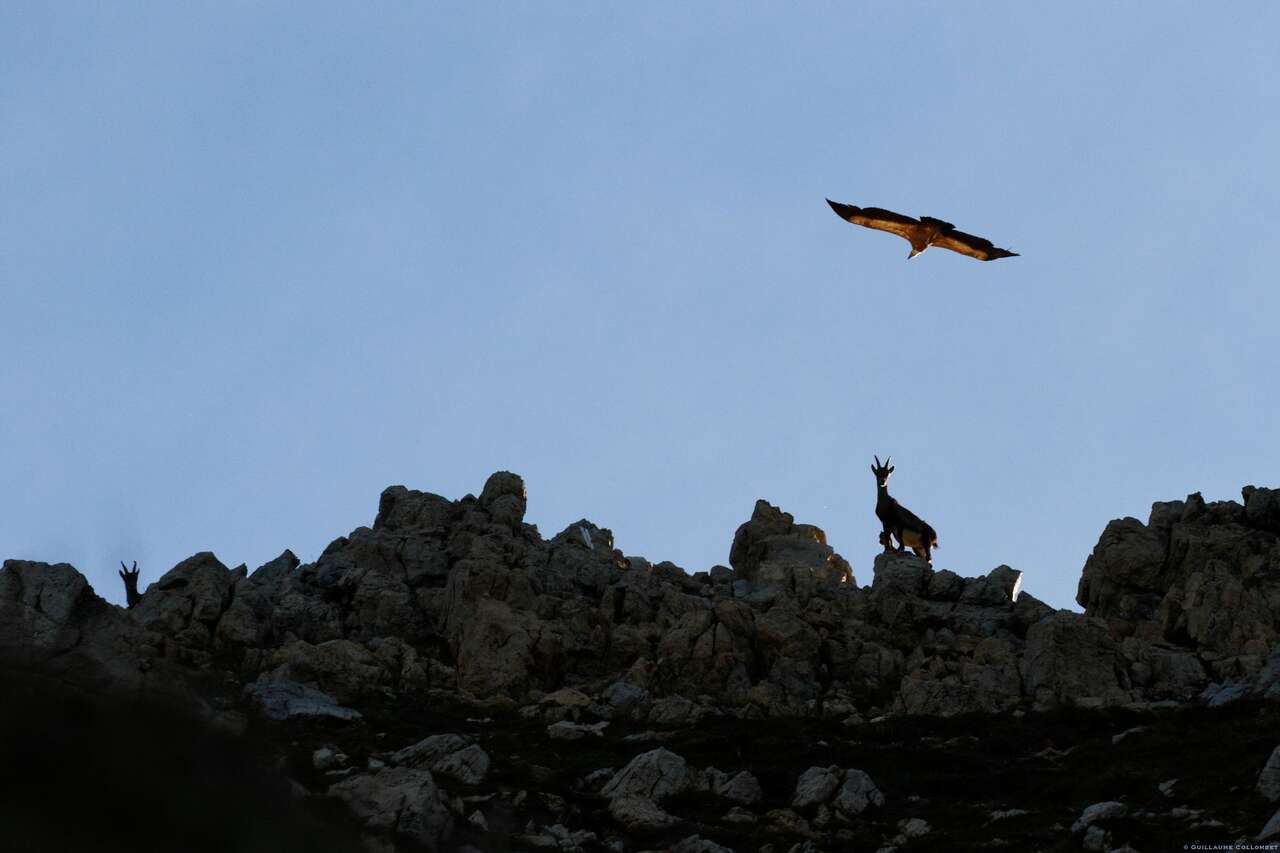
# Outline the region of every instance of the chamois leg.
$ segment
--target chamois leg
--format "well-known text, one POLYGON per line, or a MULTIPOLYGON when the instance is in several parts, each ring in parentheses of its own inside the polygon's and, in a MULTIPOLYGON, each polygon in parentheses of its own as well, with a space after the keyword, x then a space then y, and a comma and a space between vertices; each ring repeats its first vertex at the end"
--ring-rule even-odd
POLYGON ((886 526, 880 535, 879 540, 884 549, 884 552, 889 553, 892 549, 892 535, 889 528, 886 526))
POLYGON ((893 534, 896 538, 898 543, 897 546, 896 551, 900 553, 905 550, 905 541, 903 537, 903 532, 902 528, 894 528, 893 534))

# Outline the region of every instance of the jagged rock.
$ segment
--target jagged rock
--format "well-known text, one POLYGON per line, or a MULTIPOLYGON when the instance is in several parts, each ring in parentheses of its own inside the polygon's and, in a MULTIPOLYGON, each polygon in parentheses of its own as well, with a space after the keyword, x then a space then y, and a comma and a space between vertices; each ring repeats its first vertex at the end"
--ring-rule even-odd
POLYGON ((663 828, 675 824, 678 820, 664 811, 651 799, 643 796, 625 795, 613 798, 609 805, 610 816, 628 831, 645 831, 663 828))
POLYGON ((1268 841, 1280 836, 1280 811, 1277 811, 1267 822, 1256 837, 1256 841, 1268 841))
POLYGON ((855 583, 849 564, 826 543, 825 533, 815 526, 795 523, 794 516, 760 499, 755 505, 751 520, 740 526, 735 534, 729 557, 731 566, 740 578, 760 585, 774 585, 794 591, 809 591, 813 584, 855 583))
POLYGON ((1242 488, 1246 523, 1251 527, 1280 535, 1280 489, 1259 488, 1249 485, 1242 488))
POLYGON ((484 780, 490 767, 490 756, 470 738, 456 734, 439 734, 430 736, 399 750, 387 758, 392 765, 414 768, 427 768, 438 774, 447 775, 465 784, 478 784, 484 780))
POLYGON ((840 784, 843 774, 843 769, 833 765, 828 767, 809 767, 798 779, 791 803, 792 808, 804 808, 809 806, 827 802, 840 784))
POLYGON ((495 522, 506 525, 517 531, 522 523, 527 506, 527 493, 523 479, 517 475, 509 472, 498 472, 491 475, 486 482, 479 499, 480 506, 488 512, 495 522))
POLYGON ((682 757, 664 748, 659 748, 637 756, 617 773, 602 789, 601 794, 610 799, 625 797, 641 797, 656 801, 680 793, 691 784, 688 766, 682 757))
POLYGON ((246 576, 248 570, 242 566, 233 571, 227 569, 212 553, 202 552, 184 560, 147 588, 137 605, 130 612, 134 619, 146 629, 170 637, 181 650, 200 655, 211 647, 216 624, 231 602, 233 586, 246 576))
POLYGON ((569 708, 586 708, 593 704, 591 698, 580 690, 569 687, 565 687, 544 696, 540 701, 541 704, 569 708))
POLYGON ((1280 800, 1280 746, 1276 746, 1261 771, 1256 786, 1256 790, 1269 801, 1274 802, 1280 800))
POLYGON ((876 555, 873 567, 873 579, 869 600, 870 606, 881 623, 892 628, 909 629, 926 611, 924 601, 934 573, 930 564, 921 558, 907 552, 887 552, 876 555))
POLYGON ((885 801, 882 793, 868 774, 858 769, 848 769, 845 773, 843 783, 833 803, 834 807, 845 816, 859 815, 871 806, 883 806, 885 801))
POLYGON ((603 730, 609 725, 608 721, 591 724, 583 724, 561 721, 547 727, 548 736, 554 740, 576 741, 588 736, 599 737, 603 735, 603 730))
POLYGON ((703 715, 704 710, 687 698, 682 696, 672 696, 660 699, 652 703, 648 715, 649 723, 657 726, 672 727, 695 725, 703 715))
POLYGON ((745 805, 753 805, 762 801, 763 793, 760 783, 750 772, 743 770, 719 784, 715 785, 712 790, 718 796, 745 805))
POLYGON ((1244 488, 1245 507, 1232 501, 1206 504, 1197 492, 1183 501, 1154 503, 1147 525, 1129 517, 1109 523, 1085 566, 1076 598, 1088 614, 1113 621, 1122 633, 1133 633, 1146 639, 1165 639, 1191 648, 1231 655, 1264 655, 1280 634, 1280 584, 1271 568, 1280 562, 1280 543, 1273 510, 1277 499, 1274 490, 1244 488))
POLYGON ((312 754, 312 765, 315 769, 323 771, 331 770, 346 766, 349 757, 334 747, 326 746, 314 750, 312 754))
POLYGON ((328 718, 343 721, 354 721, 363 718, 359 711, 339 705, 333 696, 311 687, 287 680, 269 680, 252 683, 244 688, 244 698, 257 706, 265 717, 276 720, 286 720, 300 718, 328 718))
POLYGON ((1123 803, 1116 801, 1106 801, 1091 805, 1084 809, 1079 818, 1073 824, 1070 831, 1074 834, 1080 833, 1098 821, 1122 817, 1128 813, 1128 807, 1123 803))
POLYGON ((315 645, 299 640, 279 648, 266 657, 265 666, 272 668, 267 679, 314 684, 319 688, 334 695, 340 703, 348 703, 366 696, 393 682, 393 675, 373 653, 363 646, 350 640, 338 639, 315 645))
POLYGON ((805 837, 813 835, 809 822, 803 817, 790 808, 769 810, 764 816, 767 826, 767 831, 776 834, 787 834, 805 837))
POLYGON ((1073 704, 1083 707, 1099 707, 1126 703, 1129 697, 1117 679, 1117 650, 1105 623, 1101 620, 1066 612, 1061 612, 1037 623, 1028 631, 1021 669, 1025 689, 1035 700, 1038 707, 1047 708, 1062 704, 1073 704))
POLYGON ((402 767, 384 769, 374 774, 356 776, 332 786, 328 794, 345 802, 357 819, 372 831, 391 833, 422 845, 432 851, 439 850, 452 831, 453 821, 446 798, 428 770, 402 767))
POLYGON ((604 692, 602 697, 616 715, 624 715, 648 703, 649 699, 649 691, 626 681, 620 680, 610 685, 604 692))
POLYGON ((1109 847, 1109 842, 1110 838, 1109 834, 1103 827, 1097 826, 1089 826, 1085 831, 1081 844, 1083 850, 1094 851, 1097 853, 1104 853, 1109 847))
POLYGON ((214 635, 215 646, 224 649, 251 649, 263 645, 270 635, 276 596, 288 575, 298 567, 300 560, 287 548, 281 555, 260 567, 247 577, 234 584, 231 602, 218 621, 214 635))
POLYGON ((733 849, 722 846, 708 839, 703 839, 697 835, 693 835, 681 840, 669 849, 669 853, 734 853, 733 849))

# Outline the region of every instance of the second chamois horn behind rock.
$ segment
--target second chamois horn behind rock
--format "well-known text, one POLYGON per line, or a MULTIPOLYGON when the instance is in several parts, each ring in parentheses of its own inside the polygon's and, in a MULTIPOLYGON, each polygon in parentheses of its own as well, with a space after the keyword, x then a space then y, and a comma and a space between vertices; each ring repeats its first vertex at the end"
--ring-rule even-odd
POLYGON ((938 547, 937 535, 933 528, 889 495, 887 487, 888 480, 894 469, 890 464, 892 457, 887 457, 884 465, 874 456, 875 464, 871 467, 877 482, 877 497, 875 512, 884 527, 879 540, 887 552, 893 549, 893 539, 897 539, 896 551, 901 551, 908 545, 916 555, 931 563, 931 549, 938 547))

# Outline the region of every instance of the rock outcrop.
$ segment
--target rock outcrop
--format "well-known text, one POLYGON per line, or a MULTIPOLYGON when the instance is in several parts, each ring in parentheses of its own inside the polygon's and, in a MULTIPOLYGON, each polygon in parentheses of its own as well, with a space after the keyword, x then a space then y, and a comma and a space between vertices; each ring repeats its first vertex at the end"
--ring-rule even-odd
MULTIPOLYGON (((583 518, 547 540, 523 520, 528 500, 520 477, 500 471, 474 496, 453 500, 395 485, 383 492, 374 522, 332 542, 315 562, 303 564, 289 551, 251 573, 200 552, 161 576, 129 611, 102 602, 73 567, 9 560, 0 574, 0 671, 83 694, 166 700, 233 731, 258 718, 282 726, 366 726, 389 713, 461 702, 481 721, 504 714, 533 726, 539 741, 587 751, 599 744, 646 744, 616 771, 601 769, 579 788, 601 799, 614 831, 655 833, 678 825, 682 797, 715 797, 728 825, 761 824, 799 838, 820 839, 875 812, 885 798, 867 772, 820 760, 798 776, 788 798, 748 770, 740 754, 699 771, 660 742, 709 721, 814 720, 851 732, 889 719, 1120 709, 1130 712, 1196 702, 1215 707, 1251 697, 1280 697, 1280 492, 1247 486, 1243 503, 1206 503, 1198 497, 1155 505, 1147 524, 1126 518, 1108 524, 1085 567, 1077 598, 1086 612, 1056 611, 1022 590, 1022 573, 1005 565, 969 579, 900 551, 875 554, 865 588, 822 531, 761 500, 735 533, 726 565, 695 573, 618 551, 610 531, 583 518)), ((343 746, 343 764, 308 762, 309 790, 342 802, 376 837, 437 849, 471 833, 492 833, 509 814, 482 809, 494 764, 505 759, 471 727, 420 731, 376 749, 343 746)), ((595 842, 564 824, 574 813, 559 795, 547 795, 517 835, 570 849, 595 842)), ((904 818, 882 840, 902 845, 937 829, 904 818)), ((1263 794, 1272 800, 1274 768, 1267 767, 1263 794)), ((536 764, 533 779, 554 779, 554 771, 536 764)))

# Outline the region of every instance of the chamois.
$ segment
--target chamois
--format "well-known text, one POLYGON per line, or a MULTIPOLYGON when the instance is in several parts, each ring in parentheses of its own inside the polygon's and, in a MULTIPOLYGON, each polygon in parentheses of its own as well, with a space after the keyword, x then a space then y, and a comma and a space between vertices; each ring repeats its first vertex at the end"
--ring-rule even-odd
POLYGON ((931 549, 938 547, 937 536, 933 528, 890 496, 886 487, 893 469, 890 456, 882 466, 877 455, 872 470, 877 482, 877 497, 875 512, 884 527, 879 540, 887 552, 892 550, 893 537, 898 540, 897 551, 902 552, 905 546, 910 546, 915 554, 931 563, 931 549))
POLYGON ((139 574, 135 560, 130 571, 121 560, 121 569, 118 573, 125 585, 126 591, 127 608, 131 609, 137 604, 141 597, 137 589, 139 574))

